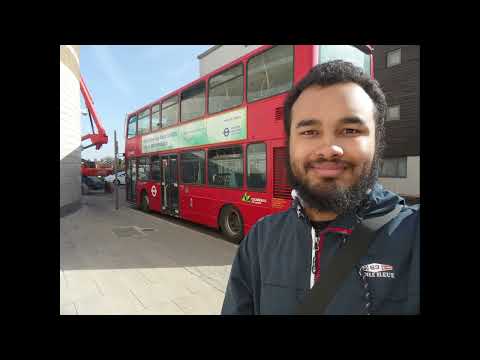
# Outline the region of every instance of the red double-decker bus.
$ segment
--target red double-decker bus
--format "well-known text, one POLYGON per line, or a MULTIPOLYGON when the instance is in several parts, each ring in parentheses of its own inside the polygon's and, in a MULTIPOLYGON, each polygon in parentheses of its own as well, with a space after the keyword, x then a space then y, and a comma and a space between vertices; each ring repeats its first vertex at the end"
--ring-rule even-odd
POLYGON ((288 91, 316 64, 336 59, 347 60, 362 68, 373 77, 373 47, 365 45, 264 45, 177 90, 127 115, 125 149, 127 199, 146 211, 154 211, 167 214, 222 230, 229 239, 239 242, 257 220, 264 216, 287 209, 291 204, 290 187, 287 180, 285 159, 287 154, 286 137, 283 127, 283 103, 288 91))

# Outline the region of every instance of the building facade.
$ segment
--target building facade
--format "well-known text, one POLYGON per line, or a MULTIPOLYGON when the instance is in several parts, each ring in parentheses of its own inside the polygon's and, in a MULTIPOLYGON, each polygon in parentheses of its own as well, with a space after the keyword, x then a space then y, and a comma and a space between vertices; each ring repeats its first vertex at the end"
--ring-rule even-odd
POLYGON ((413 202, 419 201, 420 193, 420 45, 374 45, 375 63, 375 77, 379 82, 386 96, 388 107, 386 123, 386 140, 387 146, 385 151, 383 164, 380 174, 380 182, 387 188, 408 198, 413 202))
MULTIPOLYGON (((387 145, 380 173, 379 181, 387 188, 405 197, 411 202, 419 202, 420 192, 420 98, 419 94, 420 86, 420 47, 416 45, 373 45, 375 61, 375 77, 379 82, 386 96, 388 107, 386 126, 386 139, 387 145)), ((200 76, 204 76, 210 72, 246 54, 259 47, 261 45, 216 45, 198 56, 199 62, 200 76)))
POLYGON ((81 135, 80 84, 80 45, 61 45, 60 48, 60 216, 63 216, 74 211, 80 207, 81 191, 81 135))

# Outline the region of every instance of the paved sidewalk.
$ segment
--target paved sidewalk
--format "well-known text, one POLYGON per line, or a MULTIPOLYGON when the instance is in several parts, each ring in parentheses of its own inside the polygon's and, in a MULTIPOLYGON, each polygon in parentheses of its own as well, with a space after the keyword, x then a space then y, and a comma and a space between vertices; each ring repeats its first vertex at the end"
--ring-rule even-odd
POLYGON ((180 221, 172 221, 158 214, 146 214, 131 208, 124 201, 124 188, 120 193, 120 210, 114 210, 113 194, 96 193, 83 196, 81 209, 60 219, 60 314, 156 314, 160 315, 207 314, 219 314, 222 306, 226 285, 237 246, 226 241, 213 231, 180 221))

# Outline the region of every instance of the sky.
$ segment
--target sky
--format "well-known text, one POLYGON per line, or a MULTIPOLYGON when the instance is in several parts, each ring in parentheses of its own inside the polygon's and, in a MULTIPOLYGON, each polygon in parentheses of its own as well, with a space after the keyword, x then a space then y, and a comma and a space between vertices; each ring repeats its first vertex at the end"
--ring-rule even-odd
MULTIPOLYGON (((94 147, 82 151, 82 158, 92 160, 114 155, 114 130, 116 130, 119 152, 123 154, 125 144, 124 131, 125 115, 179 88, 200 77, 198 56, 214 45, 80 45, 80 71, 93 99, 95 109, 108 136, 108 144, 103 145, 99 151, 94 147)), ((89 117, 81 115, 82 136, 92 132, 89 117)), ((87 110, 81 95, 81 110, 87 110)), ((90 140, 86 140, 82 142, 83 147, 91 144, 90 140)))

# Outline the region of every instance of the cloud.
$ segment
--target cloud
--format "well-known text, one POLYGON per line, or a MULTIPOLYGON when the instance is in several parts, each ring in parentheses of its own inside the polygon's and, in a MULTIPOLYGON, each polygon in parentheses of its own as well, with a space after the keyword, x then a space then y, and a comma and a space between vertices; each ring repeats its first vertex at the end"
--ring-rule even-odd
POLYGON ((111 50, 108 46, 103 46, 95 45, 92 46, 95 55, 98 61, 98 66, 102 69, 109 79, 112 85, 115 87, 125 95, 128 96, 133 96, 131 88, 127 83, 124 76, 121 67, 117 63, 112 55, 111 50))

